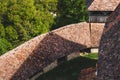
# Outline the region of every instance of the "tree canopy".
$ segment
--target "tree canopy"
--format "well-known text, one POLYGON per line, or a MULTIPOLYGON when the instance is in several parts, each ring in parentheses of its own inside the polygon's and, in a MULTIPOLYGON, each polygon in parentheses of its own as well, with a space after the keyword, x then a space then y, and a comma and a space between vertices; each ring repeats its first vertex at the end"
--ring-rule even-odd
POLYGON ((28 40, 36 36, 49 31, 52 29, 54 29, 68 24, 80 22, 85 20, 86 18, 87 13, 85 7, 85 0, 0 0, 0 54, 2 54, 11 49, 28 40), (58 16, 53 16, 53 14, 55 14, 58 16))
POLYGON ((87 15, 86 4, 86 0, 58 0, 57 9, 57 14, 56 23, 54 27, 51 28, 56 28, 70 24, 75 23, 86 21, 88 17, 87 18, 88 13, 87 15))

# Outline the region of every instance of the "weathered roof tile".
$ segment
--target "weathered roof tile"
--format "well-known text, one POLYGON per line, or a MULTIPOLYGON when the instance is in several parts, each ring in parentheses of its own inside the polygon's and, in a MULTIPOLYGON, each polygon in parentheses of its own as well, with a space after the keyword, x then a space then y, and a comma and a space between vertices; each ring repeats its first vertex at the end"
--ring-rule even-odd
POLYGON ((120 0, 88 0, 87 3, 88 11, 114 11, 120 2, 120 0))

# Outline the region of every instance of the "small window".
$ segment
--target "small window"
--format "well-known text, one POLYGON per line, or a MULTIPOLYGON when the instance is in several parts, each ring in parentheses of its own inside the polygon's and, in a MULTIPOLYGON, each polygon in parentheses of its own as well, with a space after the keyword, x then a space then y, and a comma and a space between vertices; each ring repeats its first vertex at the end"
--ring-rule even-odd
POLYGON ((112 12, 113 11, 92 11, 90 12, 89 13, 89 18, 88 22, 99 23, 105 23, 108 17, 112 12))

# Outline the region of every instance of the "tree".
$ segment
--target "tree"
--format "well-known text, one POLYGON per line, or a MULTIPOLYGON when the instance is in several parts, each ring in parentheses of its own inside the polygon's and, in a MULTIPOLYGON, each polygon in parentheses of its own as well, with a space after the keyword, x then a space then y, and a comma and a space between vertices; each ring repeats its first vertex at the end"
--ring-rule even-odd
POLYGON ((0 38, 4 38, 6 41, 6 39, 11 43, 13 47, 15 47, 25 41, 26 41, 31 38, 38 35, 49 31, 53 22, 54 22, 54 18, 48 9, 47 10, 45 6, 44 8, 43 2, 41 5, 41 3, 37 3, 33 0, 1 0, 0 3, 0 38), (39 4, 39 8, 38 6, 39 4))
POLYGON ((24 42, 36 36, 49 31, 52 29, 54 29, 68 24, 80 22, 85 20, 87 18, 85 17, 87 14, 85 10, 85 0, 0 0, 0 38, 5 38, 2 40, 6 40, 14 47, 15 47, 24 42), (58 16, 53 16, 53 14, 55 14, 58 16))
POLYGON ((7 36, 6 35, 7 40, 11 41, 11 42, 17 39, 18 39, 18 35, 15 29, 11 26, 7 26, 5 29, 6 34, 7 36))
MULTIPOLYGON (((52 13, 55 13, 57 10, 57 4, 58 0, 35 0, 35 5, 38 11, 40 11, 40 13, 38 14, 43 15, 38 17, 38 16, 37 14, 37 18, 40 18, 42 19, 42 25, 40 22, 41 26, 45 26, 41 28, 41 29, 43 33, 49 31, 54 23, 55 22, 54 18, 55 19, 52 13)), ((39 23, 38 21, 37 23, 39 23)))
POLYGON ((3 38, 0 38, 0 55, 1 55, 7 51, 13 48, 12 47, 12 46, 10 42, 3 38))
POLYGON ((87 20, 87 16, 86 5, 86 0, 58 0, 57 10, 57 14, 56 23, 54 27, 52 28, 55 28, 63 26, 74 23, 82 22, 86 20, 87 20))
POLYGON ((5 31, 4 27, 0 22, 0 38, 4 38, 5 36, 5 31))

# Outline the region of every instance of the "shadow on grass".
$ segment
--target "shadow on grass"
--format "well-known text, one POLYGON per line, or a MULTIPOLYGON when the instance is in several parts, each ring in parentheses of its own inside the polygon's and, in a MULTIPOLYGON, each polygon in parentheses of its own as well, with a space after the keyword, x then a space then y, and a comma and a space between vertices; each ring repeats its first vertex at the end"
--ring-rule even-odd
POLYGON ((97 60, 95 59, 91 59, 87 57, 89 56, 85 57, 80 57, 76 58, 64 63, 50 71, 45 74, 41 75, 38 79, 35 80, 77 80, 81 70, 87 68, 91 67, 95 67, 97 60))

